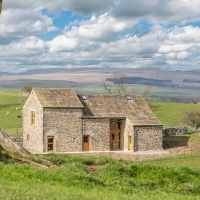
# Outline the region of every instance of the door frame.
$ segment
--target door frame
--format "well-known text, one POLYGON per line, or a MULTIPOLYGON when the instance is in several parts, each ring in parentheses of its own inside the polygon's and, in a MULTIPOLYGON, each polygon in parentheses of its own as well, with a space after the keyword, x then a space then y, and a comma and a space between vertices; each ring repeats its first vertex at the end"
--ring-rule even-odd
POLYGON ((133 140, 132 136, 128 135, 128 150, 133 150, 133 143, 132 138, 133 140))
POLYGON ((111 120, 110 123, 110 151, 120 151, 121 149, 121 130, 120 126, 121 128, 121 123, 117 120, 111 120), (111 123, 115 123, 115 125, 113 126, 111 126, 111 123), (113 137, 114 135, 114 139, 113 137), (117 147, 118 145, 118 149, 117 147))

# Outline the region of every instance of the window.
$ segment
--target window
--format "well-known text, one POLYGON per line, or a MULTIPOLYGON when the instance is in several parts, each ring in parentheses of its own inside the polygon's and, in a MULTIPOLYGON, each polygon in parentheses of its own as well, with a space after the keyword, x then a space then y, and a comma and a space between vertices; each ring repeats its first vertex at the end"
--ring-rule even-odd
POLYGON ((31 114, 30 119, 31 117, 30 122, 33 127, 35 124, 35 111, 31 111, 31 114))
POLYGON ((88 100, 86 96, 82 96, 82 98, 85 102, 86 101, 88 100))
POLYGON ((48 145, 48 151, 53 151, 54 149, 54 137, 53 136, 49 136, 47 139, 48 145))
POLYGON ((126 96, 127 100, 130 101, 132 100, 130 96, 126 96))
POLYGON ((88 136, 83 136, 83 142, 86 143, 88 142, 88 136))

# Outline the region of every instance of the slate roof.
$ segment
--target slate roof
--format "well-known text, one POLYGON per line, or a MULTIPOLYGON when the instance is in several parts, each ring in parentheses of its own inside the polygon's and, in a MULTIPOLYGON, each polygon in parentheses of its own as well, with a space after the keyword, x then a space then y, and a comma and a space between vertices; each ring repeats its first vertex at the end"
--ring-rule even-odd
POLYGON ((130 120, 133 125, 162 125, 161 123, 154 114, 149 107, 144 99, 141 95, 128 95, 131 99, 132 100, 127 100, 127 95, 105 94, 107 95, 94 94, 96 95, 84 95, 87 99, 88 100, 83 100, 82 95, 79 95, 79 98, 83 104, 85 108, 84 111, 84 116, 87 117, 93 117, 120 118, 126 118, 126 117, 130 120))
POLYGON ((162 125, 161 123, 154 114, 149 107, 144 99, 141 95, 128 95, 132 99, 127 101, 127 95, 111 94, 110 95, 106 94, 82 95, 77 95, 72 88, 33 88, 32 91, 37 97, 42 107, 51 108, 84 108, 84 117, 89 118, 116 118, 121 119, 128 118, 133 125, 162 125), (85 96, 87 100, 83 100, 82 96, 85 96))
POLYGON ((73 89, 67 88, 33 88, 32 90, 36 95, 38 99, 42 106, 42 107, 53 108, 83 108, 83 106, 80 101, 73 89))

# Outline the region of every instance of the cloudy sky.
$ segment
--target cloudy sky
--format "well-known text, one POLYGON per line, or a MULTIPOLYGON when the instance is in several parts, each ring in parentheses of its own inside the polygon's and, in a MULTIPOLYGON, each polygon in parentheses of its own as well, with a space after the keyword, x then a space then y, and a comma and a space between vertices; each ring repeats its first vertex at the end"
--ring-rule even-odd
POLYGON ((157 68, 175 70, 200 69, 200 0, 58 0, 54 1, 48 0, 3 0, 3 9, 0 18, 0 71, 15 72, 25 71, 29 69, 44 68, 55 68, 60 67, 64 68, 79 67, 119 67, 142 68, 157 68))

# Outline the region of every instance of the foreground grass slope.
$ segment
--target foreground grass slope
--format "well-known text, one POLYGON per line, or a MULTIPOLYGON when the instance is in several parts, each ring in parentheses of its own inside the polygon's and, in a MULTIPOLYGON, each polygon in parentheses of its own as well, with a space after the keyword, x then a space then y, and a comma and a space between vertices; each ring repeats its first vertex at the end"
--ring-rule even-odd
POLYGON ((152 161, 147 163, 137 163, 121 161, 116 161, 112 159, 104 157, 97 158, 85 156, 55 155, 49 155, 47 158, 57 164, 59 167, 48 170, 43 170, 30 166, 24 164, 20 164, 6 158, 0 160, 0 193, 2 199, 74 199, 72 200, 81 199, 93 200, 102 199, 171 199, 196 199, 200 198, 200 172, 199 168, 194 168, 182 166, 166 165, 167 161, 164 161, 158 165, 152 161), (92 166, 95 170, 91 171, 92 166))

